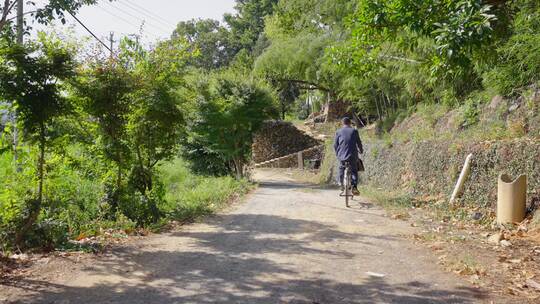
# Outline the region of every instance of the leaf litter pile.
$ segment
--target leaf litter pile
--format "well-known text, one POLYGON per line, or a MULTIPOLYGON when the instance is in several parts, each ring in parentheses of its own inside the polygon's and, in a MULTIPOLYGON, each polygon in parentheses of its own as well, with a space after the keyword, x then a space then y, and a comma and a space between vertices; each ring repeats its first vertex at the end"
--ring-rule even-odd
POLYGON ((521 302, 540 303, 540 229, 531 223, 531 216, 518 225, 499 226, 494 223, 490 225, 480 224, 470 220, 459 220, 448 216, 444 217, 436 216, 429 208, 413 207, 406 214, 393 217, 410 221, 411 226, 420 227, 421 232, 412 236, 414 241, 425 245, 438 256, 438 263, 446 270, 467 278, 473 285, 503 296, 517 297, 521 302))

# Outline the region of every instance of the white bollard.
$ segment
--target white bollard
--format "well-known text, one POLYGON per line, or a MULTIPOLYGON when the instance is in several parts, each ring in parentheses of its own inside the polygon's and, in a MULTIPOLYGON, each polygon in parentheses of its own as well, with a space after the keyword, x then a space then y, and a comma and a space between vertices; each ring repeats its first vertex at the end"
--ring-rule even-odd
POLYGON ((472 154, 469 154, 466 159, 462 170, 455 187, 450 199, 449 204, 453 204, 456 199, 461 193, 466 179, 470 171, 470 166, 471 160, 473 156, 472 154))

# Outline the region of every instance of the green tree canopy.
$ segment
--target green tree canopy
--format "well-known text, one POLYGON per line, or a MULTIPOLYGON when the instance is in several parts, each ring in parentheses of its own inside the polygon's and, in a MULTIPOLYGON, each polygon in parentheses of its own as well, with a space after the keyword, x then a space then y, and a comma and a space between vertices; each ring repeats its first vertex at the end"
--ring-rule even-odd
POLYGON ((198 20, 183 21, 178 23, 177 27, 173 33, 172 38, 174 40, 179 38, 184 39, 190 44, 190 52, 194 55, 189 63, 196 67, 204 69, 216 69, 225 66, 230 63, 235 54, 230 45, 231 44, 229 31, 224 27, 218 21, 210 19, 198 20))
MULTIPOLYGON (((263 121, 277 116, 275 98, 272 91, 260 82, 252 80, 246 80, 240 75, 226 73, 212 77, 209 81, 204 81, 198 85, 196 98, 192 106, 193 111, 188 122, 189 141, 209 152, 205 154, 217 156, 226 163, 231 171, 239 178, 243 177, 245 173, 245 167, 250 157, 253 134, 261 127, 263 121)), ((199 161, 209 161, 203 159, 199 161)))
MULTIPOLYGON (((98 0, 47 0, 42 7, 36 8, 32 6, 36 6, 36 3, 29 1, 25 1, 26 4, 31 6, 29 16, 31 16, 40 23, 44 24, 54 20, 59 20, 63 23, 65 23, 65 12, 76 13, 82 6, 95 4, 98 0)), ((14 18, 8 18, 13 11, 16 10, 16 6, 17 0, 2 0, 0 3, 0 33, 4 30, 5 26, 13 23, 14 18)), ((114 0, 107 0, 112 1, 114 0)))
POLYGON ((73 52, 62 44, 60 40, 40 34, 38 41, 21 45, 8 42, 0 50, 0 97, 12 103, 18 111, 17 117, 24 129, 24 133, 30 142, 38 144, 39 152, 37 163, 37 178, 38 184, 35 198, 28 203, 28 213, 17 233, 16 243, 23 246, 22 241, 28 231, 35 222, 41 210, 44 196, 43 188, 45 176, 46 150, 56 134, 55 123, 58 118, 69 113, 71 108, 68 100, 63 92, 63 86, 65 82, 75 75, 74 69, 75 65, 73 52))
POLYGON ((231 46, 237 54, 242 49, 244 49, 251 53, 264 30, 266 17, 271 15, 278 0, 236 0, 236 4, 235 8, 237 12, 236 14, 225 14, 224 19, 230 29, 231 40, 231 46))

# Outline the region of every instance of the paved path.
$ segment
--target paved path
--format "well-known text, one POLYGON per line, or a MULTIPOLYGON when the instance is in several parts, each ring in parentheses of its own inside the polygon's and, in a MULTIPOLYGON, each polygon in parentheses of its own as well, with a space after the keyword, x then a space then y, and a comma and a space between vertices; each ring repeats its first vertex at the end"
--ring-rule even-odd
POLYGON ((404 237, 415 230, 404 222, 389 219, 376 207, 357 201, 347 210, 335 190, 327 190, 274 178, 266 173, 258 190, 248 196, 245 202, 237 205, 231 211, 171 233, 151 236, 89 263, 84 263, 50 282, 42 280, 28 280, 15 287, 25 292, 6 300, 24 303, 220 303, 272 304, 277 303, 329 304, 348 303, 490 303, 478 290, 460 278, 442 271, 428 250, 416 246, 404 237), (368 272, 378 273, 385 276, 369 276, 368 272))

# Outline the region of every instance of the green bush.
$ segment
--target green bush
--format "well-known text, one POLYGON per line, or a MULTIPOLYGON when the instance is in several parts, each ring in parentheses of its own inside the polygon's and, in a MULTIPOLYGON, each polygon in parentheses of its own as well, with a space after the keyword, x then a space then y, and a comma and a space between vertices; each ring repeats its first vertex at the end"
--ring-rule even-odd
POLYGON ((484 86, 495 88, 499 93, 507 95, 515 94, 525 86, 532 84, 540 80, 540 5, 538 1, 530 0, 524 1, 517 1, 516 5, 518 10, 513 23, 513 35, 503 44, 497 48, 498 60, 494 68, 486 72, 484 76, 484 86))
POLYGON ((165 187, 165 199, 161 208, 169 218, 182 221, 194 219, 207 214, 213 213, 227 202, 237 196, 247 192, 250 188, 249 183, 245 180, 237 180, 230 176, 220 177, 207 177, 194 175, 188 168, 188 164, 184 160, 177 158, 175 160, 161 164, 160 171, 160 175, 165 187))
MULTIPOLYGON (((214 212, 232 199, 250 190, 250 183, 245 180, 237 180, 232 177, 208 177, 197 175, 191 172, 186 161, 179 158, 161 163, 159 170, 155 172, 156 176, 152 189, 147 195, 142 195, 129 185, 119 192, 110 187, 110 177, 115 174, 99 168, 91 169, 73 155, 82 152, 76 147, 69 147, 69 157, 51 153, 47 174, 43 207, 36 222, 24 242, 25 247, 39 247, 49 249, 70 247, 68 240, 80 237, 98 236, 106 229, 132 231, 137 226, 148 227, 156 222, 155 213, 159 211, 159 216, 165 220, 190 220, 214 212), (112 211, 109 198, 107 197, 116 194, 119 205, 112 211), (153 205, 157 209, 148 209, 153 205)), ((23 171, 16 172, 11 153, 0 154, 0 250, 6 251, 13 248, 15 233, 32 207, 32 194, 31 186, 35 168, 31 165, 23 166, 23 171)), ((21 163, 32 164, 36 153, 20 154, 21 163)))
POLYGON ((459 124, 463 127, 467 127, 476 124, 479 120, 479 115, 481 110, 480 106, 480 102, 477 99, 469 98, 461 108, 460 115, 461 113, 460 121, 461 119, 461 124, 459 124))

